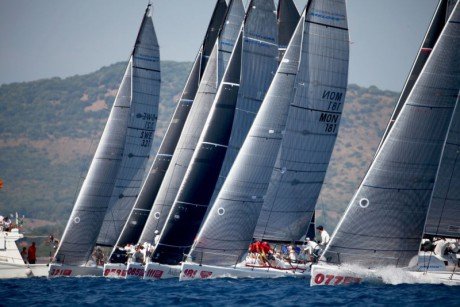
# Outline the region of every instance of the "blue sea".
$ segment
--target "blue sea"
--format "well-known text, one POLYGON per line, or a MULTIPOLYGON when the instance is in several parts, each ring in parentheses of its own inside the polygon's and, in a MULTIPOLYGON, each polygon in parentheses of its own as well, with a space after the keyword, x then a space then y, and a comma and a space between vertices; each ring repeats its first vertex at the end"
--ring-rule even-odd
POLYGON ((175 280, 146 281, 140 280, 118 280, 99 278, 60 278, 54 279, 36 278, 34 279, 20 279, 0 280, 0 306, 43 305, 49 306, 78 305, 85 306, 100 305, 140 305, 173 306, 179 305, 190 306, 291 306, 320 305, 352 305, 356 306, 381 305, 433 305, 456 306, 460 305, 460 288, 440 285, 354 285, 342 287, 309 287, 308 280, 285 278, 266 280, 268 279, 226 279, 179 282, 175 280))

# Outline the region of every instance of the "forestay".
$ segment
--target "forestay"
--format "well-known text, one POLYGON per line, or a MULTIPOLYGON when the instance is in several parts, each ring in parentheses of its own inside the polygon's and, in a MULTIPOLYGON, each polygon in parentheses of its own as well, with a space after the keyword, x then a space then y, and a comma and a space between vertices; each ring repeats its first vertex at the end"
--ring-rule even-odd
POLYGON ((203 42, 191 70, 185 86, 161 144, 137 199, 117 242, 115 246, 124 246, 129 243, 133 245, 137 243, 144 227, 165 174, 170 162, 192 104, 195 98, 201 78, 211 52, 216 41, 224 20, 227 7, 225 0, 218 0, 212 16, 203 42))
POLYGON ((309 64, 301 66, 298 75, 297 93, 290 107, 285 132, 275 165, 254 236, 255 238, 272 241, 298 241, 306 233, 315 210, 316 203, 321 190, 337 136, 347 88, 349 53, 349 39, 347 25, 345 1, 312 1, 305 23, 305 32, 310 34, 308 38, 308 47, 302 49, 301 59, 308 59, 309 64))
POLYGON ((159 49, 150 15, 150 5, 144 16, 134 49, 99 144, 85 180, 78 196, 56 255, 56 262, 78 265, 85 264, 91 254, 104 219, 110 201, 115 193, 117 199, 124 202, 136 194, 144 171, 143 167, 147 159, 156 123, 160 84, 159 49))
POLYGON ((435 45, 408 98, 388 135, 331 239, 323 257, 329 262, 359 264, 366 267, 389 266, 405 267, 409 265, 410 260, 418 254, 420 243, 424 229, 424 225, 439 163, 460 88, 460 76, 457 71, 460 66, 460 11, 457 3, 452 15, 435 45))
POLYGON ((230 4, 224 26, 218 38, 205 70, 193 104, 182 131, 171 161, 157 195, 153 207, 140 238, 140 242, 153 242, 156 230, 160 231, 163 227, 188 166, 216 94, 219 81, 217 73, 218 59, 224 56, 228 47, 234 45, 239 31, 233 31, 236 25, 240 28, 244 17, 244 8, 241 0, 233 0, 230 4))
POLYGON ((155 251, 153 260, 161 263, 176 264, 182 260, 184 254, 188 253, 197 233, 205 214, 218 179, 225 178, 246 136, 268 88, 276 71, 278 50, 276 17, 274 11, 275 7, 273 1, 261 0, 252 0, 249 6, 243 29, 238 43, 233 52, 222 82, 191 162, 160 238, 159 244, 155 251))
POLYGON ((193 261, 210 264, 227 265, 235 264, 239 258, 248 248, 263 201, 282 138, 282 134, 285 129, 287 115, 295 90, 295 83, 298 70, 300 55, 300 46, 302 41, 305 17, 304 13, 299 23, 287 49, 284 59, 281 63, 245 141, 216 200, 212 206, 198 235, 190 254, 193 261))

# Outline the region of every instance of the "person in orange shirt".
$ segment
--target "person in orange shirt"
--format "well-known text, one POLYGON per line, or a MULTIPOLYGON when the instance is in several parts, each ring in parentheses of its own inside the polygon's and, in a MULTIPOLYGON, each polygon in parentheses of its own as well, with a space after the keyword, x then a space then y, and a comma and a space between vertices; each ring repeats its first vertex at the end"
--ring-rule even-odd
POLYGON ((32 244, 29 248, 27 254, 27 259, 30 264, 35 264, 36 262, 36 247, 35 242, 32 242, 32 244))

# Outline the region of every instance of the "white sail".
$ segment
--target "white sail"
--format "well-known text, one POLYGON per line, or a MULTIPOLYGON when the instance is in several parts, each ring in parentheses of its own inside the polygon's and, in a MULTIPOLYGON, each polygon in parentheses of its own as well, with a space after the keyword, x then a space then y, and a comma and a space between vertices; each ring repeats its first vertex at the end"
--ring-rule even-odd
POLYGON ((218 62, 223 56, 226 60, 225 67, 228 63, 228 57, 224 55, 230 46, 233 48, 239 32, 244 16, 244 8, 241 0, 233 0, 230 4, 225 23, 212 52, 205 70, 193 104, 186 121, 169 166, 159 190, 150 214, 140 238, 140 242, 153 242, 156 230, 160 231, 163 227, 191 159, 208 114, 215 97, 220 79, 218 79, 218 62), (234 30, 237 25, 238 30, 234 30))
MULTIPOLYGON (((343 82, 343 64, 336 65, 349 59, 343 57, 343 49, 327 42, 333 38, 342 47, 342 40, 332 34, 346 26, 346 21, 344 1, 311 1, 302 15, 272 83, 246 139, 224 184, 204 223, 190 254, 194 261, 215 265, 229 265, 236 264, 247 249, 255 229, 282 141, 286 133, 288 114, 297 114, 290 109, 296 109, 309 97, 316 103, 320 102, 323 92, 320 85, 330 79, 330 75, 337 74, 337 83, 343 82), (341 14, 324 12, 335 12, 338 7, 341 14), (308 96, 309 92, 316 93, 308 96)), ((324 126, 319 115, 314 120, 317 126, 324 126)), ((344 39, 348 45, 348 38, 345 34, 344 39)))
POLYGON ((160 74, 159 47, 151 18, 147 17, 144 22, 138 36, 132 58, 132 95, 130 109, 130 116, 127 127, 125 141, 125 145, 121 163, 117 176, 115 185, 99 236, 96 243, 104 246, 113 246, 118 238, 129 214, 139 193, 144 177, 146 165, 148 161, 158 116, 158 107, 160 87, 160 74))
POLYGON ((293 241, 300 240, 307 230, 315 210, 316 203, 321 190, 337 136, 347 88, 349 53, 349 41, 345 5, 344 1, 313 1, 309 8, 310 12, 306 22, 310 35, 309 44, 315 48, 315 53, 309 48, 303 49, 301 57, 308 60, 312 64, 299 72, 299 83, 296 96, 290 107, 286 128, 267 192, 254 235, 257 239, 273 241, 293 241), (323 21, 331 18, 337 19, 332 27, 323 21))
POLYGON ((75 204, 56 255, 57 262, 75 265, 81 265, 86 263, 93 249, 116 185, 122 185, 126 188, 121 191, 131 196, 131 186, 127 183, 120 182, 119 175, 121 167, 127 164, 133 163, 133 168, 138 168, 142 173, 144 164, 142 160, 147 158, 156 123, 156 111, 159 101, 160 72, 159 67, 159 50, 152 22, 150 16, 150 5, 145 13, 133 53, 130 59, 104 131, 92 162, 75 204))
POLYGON ((349 263, 358 264, 366 267, 389 266, 405 267, 418 252, 438 167, 460 88, 460 75, 457 70, 460 65, 460 10, 457 4, 433 49, 408 98, 388 135, 331 239, 323 256, 330 263, 349 263))

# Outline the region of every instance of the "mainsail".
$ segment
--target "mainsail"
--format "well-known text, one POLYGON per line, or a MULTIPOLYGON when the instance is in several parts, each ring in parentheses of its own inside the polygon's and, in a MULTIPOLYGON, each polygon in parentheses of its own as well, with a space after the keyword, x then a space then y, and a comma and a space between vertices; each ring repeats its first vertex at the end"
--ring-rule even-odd
POLYGON ((385 132, 378 147, 377 153, 386 138, 401 110, 403 106, 430 54, 444 27, 452 11, 454 4, 459 0, 441 0, 438 5, 417 55, 415 62, 414 62, 403 89, 401 93, 385 132))
POLYGON ((349 42, 345 3, 341 1, 332 2, 327 6, 316 1, 311 4, 306 23, 310 34, 309 43, 317 52, 304 48, 300 57, 309 61, 313 66, 300 71, 298 78, 299 82, 296 96, 290 107, 286 128, 267 192, 254 235, 257 239, 273 241, 298 241, 307 231, 313 216, 318 197, 321 190, 337 136, 347 88, 349 53, 349 42), (329 24, 321 25, 327 18, 336 21, 331 28, 329 24))
POLYGON ((158 44, 150 14, 150 4, 145 13, 136 41, 135 45, 108 120, 89 170, 76 201, 56 255, 56 261, 67 264, 80 265, 85 264, 90 256, 96 241, 110 202, 116 200, 123 202, 134 199, 137 194, 144 171, 144 167, 148 157, 156 124, 160 85, 160 61, 158 44))
MULTIPOLYGON (((348 37, 344 35, 344 42, 334 35, 337 31, 347 32, 341 28, 346 28, 345 1, 316 1, 312 0, 307 6, 297 26, 271 85, 246 139, 224 184, 204 223, 190 254, 194 261, 216 265, 231 265, 237 263, 246 251, 253 235, 260 213, 282 142, 286 132, 288 115, 302 113, 292 113, 291 109, 296 109, 312 102, 316 107, 322 99, 323 91, 322 84, 330 85, 330 74, 337 74, 337 80, 343 80, 343 62, 347 63, 349 58, 344 58, 343 44, 348 45, 348 37), (306 101, 307 97, 313 101, 306 101)), ((324 132, 326 124, 320 121, 320 114, 313 118, 317 127, 322 127, 324 132)))
POLYGON ((252 0, 249 6, 244 25, 237 44, 232 54, 230 61, 199 142, 178 194, 161 235, 159 243, 152 258, 156 262, 171 264, 178 264, 190 249, 209 205, 218 179, 225 178, 248 132, 268 88, 276 71, 278 50, 276 17, 274 13, 274 1, 260 0, 252 0))
POLYGON ((154 201, 170 162, 190 109, 195 98, 202 75, 216 41, 219 32, 223 25, 227 8, 226 0, 218 0, 216 5, 204 39, 191 70, 183 91, 162 142, 132 210, 117 241, 116 246, 124 246, 129 243, 133 244, 137 243, 148 217, 154 201))
POLYGON ((225 22, 222 30, 213 49, 189 114, 186 121, 169 166, 166 173, 143 231, 140 238, 140 242, 153 242, 156 230, 160 231, 163 227, 177 193, 190 161, 214 99, 221 79, 218 79, 218 67, 221 60, 224 60, 225 68, 228 60, 227 53, 231 52, 237 38, 244 16, 244 9, 242 0, 233 0, 229 5, 225 22))
POLYGON ((366 267, 390 266, 403 267, 408 266, 411 259, 418 253, 437 172, 449 127, 453 121, 453 114, 460 88, 460 76, 457 71, 460 66, 460 10, 457 4, 433 49, 398 116, 382 145, 364 179, 349 205, 346 212, 333 235, 323 255, 328 262, 359 264, 366 267))

